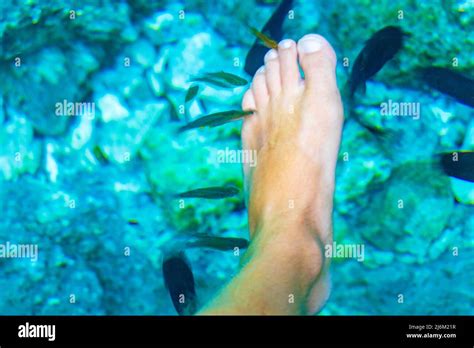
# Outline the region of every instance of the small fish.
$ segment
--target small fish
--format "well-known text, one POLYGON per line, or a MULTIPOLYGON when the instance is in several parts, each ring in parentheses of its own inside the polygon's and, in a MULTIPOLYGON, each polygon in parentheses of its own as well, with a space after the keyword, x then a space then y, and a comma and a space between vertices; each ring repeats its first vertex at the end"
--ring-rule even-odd
POLYGON ((276 49, 278 48, 278 44, 277 42, 255 28, 250 26, 251 27, 249 27, 253 35, 255 35, 261 42, 264 46, 270 49, 276 49))
POLYGON ((423 80, 431 87, 442 93, 450 96, 454 98, 459 102, 468 106, 474 107, 474 80, 460 74, 450 69, 438 67, 421 68, 421 75, 423 80))
POLYGON ((212 187, 200 188, 180 193, 175 196, 177 198, 194 198, 215 199, 221 199, 231 197, 236 195, 240 192, 239 189, 233 186, 221 186, 217 187, 212 187))
POLYGON ((199 86, 198 85, 194 85, 189 88, 185 97, 185 103, 189 102, 190 101, 195 98, 199 90, 199 86))
POLYGON ((230 110, 228 111, 220 112, 204 116, 193 121, 179 128, 179 132, 181 132, 197 128, 204 127, 213 127, 221 125, 229 122, 234 121, 246 116, 253 114, 254 111, 230 110))
MULTIPOLYGON (((260 32, 267 37, 271 39, 272 44, 282 39, 283 35, 283 23, 289 12, 292 6, 293 0, 283 0, 272 15, 260 32)), ((257 38, 249 51, 246 57, 244 69, 249 75, 253 76, 258 69, 264 64, 264 57, 268 50, 269 49, 261 44, 261 40, 257 37, 257 38)))
POLYGON ((186 258, 184 252, 178 252, 165 257, 162 265, 164 280, 174 306, 179 315, 193 315, 197 309, 197 297, 195 287, 195 282, 192 270, 189 262, 186 258))
POLYGON ((105 164, 109 162, 105 154, 102 150, 99 145, 95 145, 93 148, 93 153, 96 158, 101 164, 105 164))
POLYGON ((137 219, 130 219, 126 222, 130 225, 139 225, 139 223, 137 219))
POLYGON ((360 86, 365 93, 365 85, 366 81, 375 75, 389 60, 393 58, 398 51, 402 48, 404 35, 405 36, 409 35, 402 31, 398 26, 387 26, 376 32, 366 43, 362 50, 357 57, 354 63, 349 80, 350 96, 353 97, 354 93, 360 86))
POLYGON ((449 152, 440 154, 440 160, 441 166, 444 172, 449 176, 468 181, 474 182, 474 151, 464 151, 460 150, 460 151, 449 152))
POLYGON ((239 76, 229 73, 222 71, 221 72, 207 73, 200 77, 195 78, 193 81, 204 82, 208 83, 224 88, 231 88, 243 86, 247 85, 248 81, 239 76))
POLYGON ((229 83, 230 84, 237 86, 244 86, 248 84, 247 80, 237 75, 230 73, 222 71, 219 72, 211 73, 206 74, 209 76, 215 78, 221 79, 229 83))
POLYGON ((188 248, 192 248, 196 247, 200 248, 204 247, 223 251, 234 250, 236 247, 240 249, 245 249, 249 246, 249 241, 245 239, 241 238, 225 237, 221 237, 205 235, 195 235, 191 240, 187 241, 186 246, 188 248))

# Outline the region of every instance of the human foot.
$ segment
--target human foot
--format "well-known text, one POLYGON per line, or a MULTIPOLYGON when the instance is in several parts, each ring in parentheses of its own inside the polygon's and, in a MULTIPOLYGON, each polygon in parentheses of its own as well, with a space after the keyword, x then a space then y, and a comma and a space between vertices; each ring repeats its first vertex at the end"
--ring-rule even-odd
POLYGON ((279 43, 278 50, 270 50, 265 57, 265 65, 256 73, 251 86, 244 96, 242 104, 244 110, 256 110, 256 114, 246 118, 242 127, 242 141, 244 149, 257 151, 257 166, 244 165, 245 184, 248 203, 250 236, 253 242, 248 253, 254 254, 278 248, 277 256, 282 253, 303 259, 301 273, 307 272, 307 280, 310 284, 306 302, 306 312, 316 312, 327 298, 329 293, 328 262, 324 262, 321 245, 332 242, 332 216, 335 169, 343 119, 343 111, 335 76, 336 56, 330 44, 320 35, 311 34, 303 37, 297 44, 291 40, 285 40, 279 43), (305 75, 304 81, 300 76, 298 60, 305 75))

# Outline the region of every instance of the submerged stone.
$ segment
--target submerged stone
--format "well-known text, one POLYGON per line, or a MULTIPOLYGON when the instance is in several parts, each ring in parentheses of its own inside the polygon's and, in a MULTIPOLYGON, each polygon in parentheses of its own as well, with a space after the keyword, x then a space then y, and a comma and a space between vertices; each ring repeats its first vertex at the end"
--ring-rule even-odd
POLYGON ((374 192, 370 203, 359 217, 358 222, 362 236, 382 250, 389 250, 404 254, 413 255, 418 262, 422 262, 427 256, 432 243, 440 236, 446 225, 453 208, 454 200, 451 192, 449 178, 431 164, 415 163, 407 163, 395 169, 386 183, 373 188, 374 192))
POLYGON ((41 141, 33 139, 33 128, 31 123, 26 118, 16 115, 9 121, 0 128, 0 179, 10 180, 15 179, 20 175, 26 173, 34 174, 39 169, 41 158, 41 141))

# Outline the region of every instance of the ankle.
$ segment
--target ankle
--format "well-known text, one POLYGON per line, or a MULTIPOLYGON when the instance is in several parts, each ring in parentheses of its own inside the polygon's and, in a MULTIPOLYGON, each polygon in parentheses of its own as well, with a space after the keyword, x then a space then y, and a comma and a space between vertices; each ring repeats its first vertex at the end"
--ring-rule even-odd
POLYGON ((296 220, 283 219, 282 221, 266 224, 256 231, 255 236, 248 251, 248 260, 254 257, 262 257, 274 260, 274 263, 281 263, 292 272, 294 272, 301 276, 300 282, 303 288, 310 286, 319 276, 324 263, 324 248, 318 234, 306 223, 304 219, 296 220))

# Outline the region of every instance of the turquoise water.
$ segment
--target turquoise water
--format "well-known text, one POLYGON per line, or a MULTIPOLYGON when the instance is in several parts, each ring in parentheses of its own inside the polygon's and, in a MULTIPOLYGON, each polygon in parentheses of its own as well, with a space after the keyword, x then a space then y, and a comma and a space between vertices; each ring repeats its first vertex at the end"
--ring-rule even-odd
MULTIPOLYGON (((178 242, 196 234, 248 238, 244 194, 221 200, 184 199, 184 203, 173 198, 173 194, 205 186, 233 185, 242 189, 241 164, 230 159, 219 161, 218 153, 240 149, 240 121, 179 133, 176 129, 204 114, 239 108, 246 86, 222 89, 201 82, 197 97, 184 103, 191 79, 206 72, 227 71, 251 80, 244 70, 245 58, 255 39, 247 25, 261 29, 275 10, 278 1, 191 0, 187 1, 7 1, 0 3, 0 214, 0 314, 176 314, 161 274, 163 255, 178 242), (13 249, 26 245, 24 257, 14 257, 13 249)), ((420 68, 434 66, 449 68, 472 78, 474 74, 474 4, 470 1, 295 1, 283 25, 283 38, 297 39, 309 32, 322 33, 333 45, 338 56, 337 78, 343 93, 346 119, 338 164, 334 216, 335 243, 363 247, 363 255, 333 259, 332 296, 321 314, 474 314, 474 183, 448 177, 434 165, 438 153, 462 149, 474 150, 473 108, 430 88, 414 73, 420 68), (344 89, 355 59, 371 35, 387 25, 400 26, 408 35, 401 50, 368 82, 365 95, 359 91, 351 104, 344 89), (383 102, 417 104, 419 112, 403 117, 381 115, 383 102)), ((233 252, 202 248, 186 251, 193 269, 200 305, 206 302, 238 270, 239 256, 233 252)))

